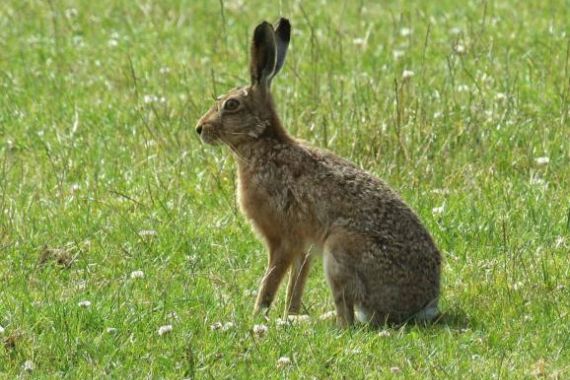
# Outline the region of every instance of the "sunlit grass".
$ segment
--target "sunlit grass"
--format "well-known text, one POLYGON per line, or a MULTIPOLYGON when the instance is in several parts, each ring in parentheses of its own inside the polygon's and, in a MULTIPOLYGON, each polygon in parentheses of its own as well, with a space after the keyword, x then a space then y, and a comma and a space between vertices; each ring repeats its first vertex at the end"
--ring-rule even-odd
POLYGON ((521 378, 539 376, 562 379, 570 376, 570 287, 570 120, 570 9, 565 1, 425 2, 347 2, 175 1, 6 1, 0 7, 0 376, 10 378, 27 374, 31 377, 196 378, 521 378), (334 308, 319 264, 313 269, 303 303, 311 321, 280 324, 283 296, 278 299, 268 321, 251 317, 255 291, 266 262, 266 254, 239 213, 235 200, 234 164, 228 150, 203 146, 194 133, 195 120, 210 106, 212 97, 247 81, 249 41, 253 26, 263 18, 274 22, 281 14, 290 18, 294 29, 287 63, 272 87, 283 122, 291 133, 348 158, 389 182, 421 216, 444 255, 442 307, 444 319, 433 327, 407 326, 376 331, 361 327, 345 331, 318 317, 334 308))

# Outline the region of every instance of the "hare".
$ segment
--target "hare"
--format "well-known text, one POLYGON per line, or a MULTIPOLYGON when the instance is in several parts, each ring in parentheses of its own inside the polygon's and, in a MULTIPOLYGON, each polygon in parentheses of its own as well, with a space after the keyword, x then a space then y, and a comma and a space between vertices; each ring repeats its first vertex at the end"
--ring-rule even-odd
POLYGON ((272 80, 283 66, 290 38, 291 26, 287 19, 281 18, 276 28, 266 21, 256 27, 253 36, 250 65, 251 85, 236 88, 217 98, 213 107, 198 120, 196 130, 204 144, 224 144, 230 148, 237 161, 238 196, 241 209, 265 243, 269 252, 268 266, 260 285, 254 312, 267 312, 287 271, 291 268, 286 300, 286 313, 295 314, 300 312, 302 294, 312 259, 306 253, 312 247, 322 252, 326 277, 332 291, 339 326, 351 326, 356 320, 375 325, 404 322, 412 319, 428 321, 438 316, 441 256, 431 237, 416 215, 396 193, 381 180, 330 152, 313 147, 290 136, 281 124, 270 91, 272 80))

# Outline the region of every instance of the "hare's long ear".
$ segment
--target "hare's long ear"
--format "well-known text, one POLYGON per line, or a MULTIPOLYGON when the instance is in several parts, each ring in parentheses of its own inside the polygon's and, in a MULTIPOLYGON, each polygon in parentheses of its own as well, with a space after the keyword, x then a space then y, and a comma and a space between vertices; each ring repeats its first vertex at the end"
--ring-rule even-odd
POLYGON ((255 28, 251 49, 251 56, 250 69, 252 85, 258 85, 264 88, 269 88, 271 78, 275 70, 276 58, 276 49, 275 34, 272 25, 264 21, 255 28))
POLYGON ((273 76, 277 75, 284 63, 287 52, 288 46, 290 41, 291 29, 291 25, 288 19, 284 18, 281 18, 275 30, 276 47, 277 53, 276 64, 273 76))

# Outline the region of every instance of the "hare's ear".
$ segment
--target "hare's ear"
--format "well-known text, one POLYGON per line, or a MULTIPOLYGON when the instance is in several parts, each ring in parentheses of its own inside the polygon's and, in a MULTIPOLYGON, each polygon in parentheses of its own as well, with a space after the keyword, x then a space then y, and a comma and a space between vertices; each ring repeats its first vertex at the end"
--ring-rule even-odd
POLYGON ((291 29, 291 25, 288 19, 284 18, 281 18, 275 30, 275 35, 277 55, 275 69, 273 73, 273 76, 277 75, 284 63, 287 52, 288 46, 290 41, 291 29))
POLYGON ((251 49, 251 56, 250 69, 252 85, 259 85, 264 88, 268 88, 275 69, 276 59, 276 49, 275 34, 272 25, 264 21, 255 28, 251 49))

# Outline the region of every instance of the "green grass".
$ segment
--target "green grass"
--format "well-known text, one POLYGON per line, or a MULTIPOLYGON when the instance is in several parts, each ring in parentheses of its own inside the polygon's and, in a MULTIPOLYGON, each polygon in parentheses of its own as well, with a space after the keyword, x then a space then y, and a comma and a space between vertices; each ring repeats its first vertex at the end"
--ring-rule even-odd
POLYGON ((226 1, 3 1, 0 5, 0 327, 0 377, 67 378, 105 377, 116 378, 499 378, 570 378, 570 61, 570 7, 567 1, 422 1, 375 2, 323 1, 306 2, 226 1), (227 149, 202 146, 194 131, 194 123, 211 104, 211 97, 246 81, 250 33, 261 19, 277 20, 280 15, 289 16, 295 30, 285 68, 273 84, 275 97, 285 126, 291 133, 345 156, 389 182, 419 213, 444 254, 442 307, 446 317, 435 326, 391 328, 389 337, 362 327, 344 331, 317 317, 334 307, 319 263, 312 272, 303 302, 312 318, 310 323, 280 328, 274 323, 284 306, 281 293, 268 321, 252 317, 253 295, 266 263, 266 253, 238 212, 235 200, 234 162, 227 149), (266 337, 255 337, 250 329, 260 322, 270 327, 266 337), (216 321, 235 323, 230 331, 210 331, 216 321), (276 368, 280 356, 289 356, 292 365, 276 368), (159 326, 172 324, 173 332, 159 336, 159 326), (129 278, 134 270, 143 270, 144 278, 129 278), (413 70, 414 76, 403 80, 403 70, 413 70), (34 364, 31 372, 22 369, 27 360, 34 364), (84 299, 92 303, 87 309, 77 306, 84 299), (547 165, 535 161, 548 156, 547 165))

